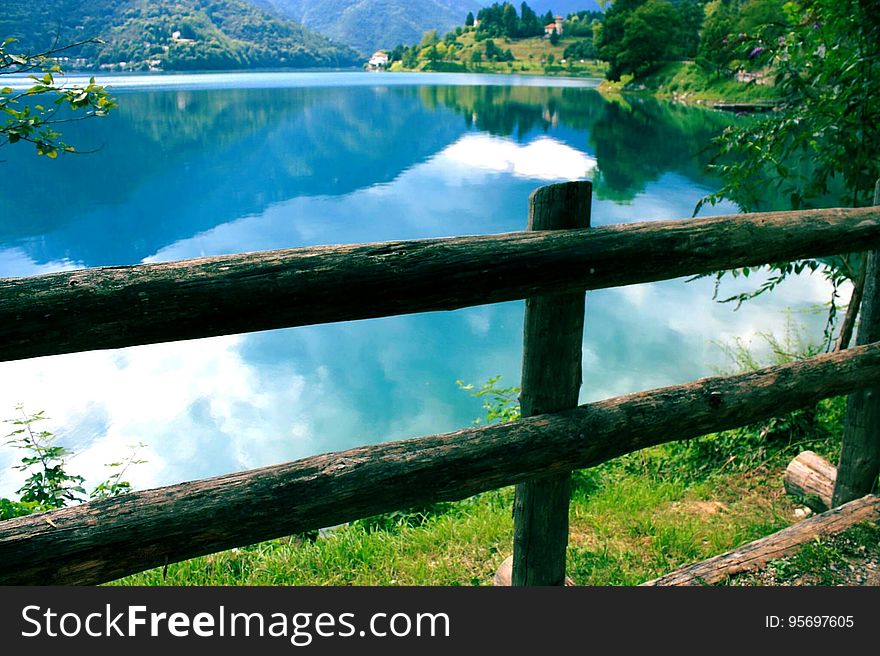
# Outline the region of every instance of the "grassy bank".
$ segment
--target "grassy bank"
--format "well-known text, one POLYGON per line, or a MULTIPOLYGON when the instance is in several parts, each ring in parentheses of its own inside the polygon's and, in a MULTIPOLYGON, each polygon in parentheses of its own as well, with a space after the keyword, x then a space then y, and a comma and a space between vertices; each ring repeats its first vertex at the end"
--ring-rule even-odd
MULTIPOLYGON (((782 490, 781 475, 790 458, 807 447, 835 459, 844 400, 839 399, 762 424, 685 443, 673 443, 634 454, 591 470, 576 473, 570 517, 569 575, 580 585, 634 585, 691 562, 710 557, 796 522, 796 505, 782 490)), ((490 585, 495 569, 512 550, 512 489, 506 488, 452 504, 443 504, 415 512, 384 515, 337 528, 318 538, 292 537, 169 565, 166 576, 156 569, 118 582, 129 585, 490 585)))
POLYGON ((577 77, 604 77, 607 67, 606 63, 596 60, 567 60, 564 56, 565 49, 576 40, 563 38, 554 46, 548 39, 540 38, 516 39, 492 39, 496 46, 503 51, 510 50, 515 60, 509 62, 491 61, 485 57, 478 64, 472 61, 474 51, 485 52, 486 41, 476 41, 473 32, 466 32, 456 38, 458 46, 454 60, 431 63, 421 60, 416 68, 404 68, 401 62, 397 62, 391 67, 390 71, 422 71, 429 70, 455 72, 564 76, 577 77))
POLYGON ((659 98, 697 104, 711 104, 719 102, 750 104, 762 104, 771 103, 779 97, 774 87, 769 84, 759 84, 755 82, 743 83, 731 78, 709 74, 692 62, 673 62, 666 64, 650 75, 637 79, 625 76, 619 83, 603 82, 601 89, 606 92, 648 93, 659 98))

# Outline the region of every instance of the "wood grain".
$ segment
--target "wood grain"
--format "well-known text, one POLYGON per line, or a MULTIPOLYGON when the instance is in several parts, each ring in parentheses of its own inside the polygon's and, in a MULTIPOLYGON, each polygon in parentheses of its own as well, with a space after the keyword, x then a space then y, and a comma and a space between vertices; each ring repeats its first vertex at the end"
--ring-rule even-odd
POLYGON ((0 279, 0 361, 88 350, 105 349, 323 323, 458 308, 550 294, 620 286, 745 266, 864 250, 880 246, 880 208, 863 208, 739 215, 702 219, 648 222, 583 230, 568 230, 284 250, 127 267, 106 267, 23 278, 0 279))
POLYGON ((643 586, 676 586, 711 585, 719 582, 732 575, 759 569, 769 562, 795 553, 804 545, 819 536, 837 534, 859 523, 880 520, 880 497, 870 495, 824 513, 805 520, 765 538, 750 543, 732 551, 686 567, 643 584, 643 586))
POLYGON ((820 456, 811 451, 804 451, 789 463, 784 474, 784 486, 787 492, 800 499, 815 512, 824 512, 832 507, 832 498, 837 472, 837 468, 820 456))
MULTIPOLYGON (((576 408, 582 380, 581 366, 585 308, 585 293, 581 292, 528 298, 525 303, 521 407, 523 418, 576 408)), ((548 476, 542 476, 517 485, 514 504, 514 552, 512 570, 513 586, 559 586, 564 585, 569 526, 569 508, 571 493, 571 473, 548 476)), ((543 187, 532 194, 529 207, 529 231, 543 231, 590 227, 591 182, 572 182, 543 187)))
MULTIPOLYGON (((874 492, 880 475, 880 387, 870 387, 856 391, 848 397, 838 470, 832 502, 836 506, 861 497, 866 494, 874 492)), ((856 343, 861 345, 880 341, 880 251, 874 250, 867 254, 860 317, 856 343)), ((880 179, 875 188, 874 204, 880 206, 880 179)))
POLYGON ((144 491, 74 507, 0 522, 0 584, 95 584, 198 555, 337 524, 380 513, 441 501, 457 500, 541 475, 553 475, 596 465, 646 447, 752 423, 869 385, 880 385, 880 345, 874 344, 735 376, 709 379, 588 404, 566 412, 532 417, 508 424, 357 448, 256 470, 144 491))

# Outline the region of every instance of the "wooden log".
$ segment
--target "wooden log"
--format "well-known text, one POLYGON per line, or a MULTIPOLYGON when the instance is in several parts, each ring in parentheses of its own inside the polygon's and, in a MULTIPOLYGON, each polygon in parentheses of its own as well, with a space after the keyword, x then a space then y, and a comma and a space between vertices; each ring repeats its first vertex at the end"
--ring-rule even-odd
POLYGON ((837 473, 836 467, 820 456, 811 451, 804 451, 791 461, 785 470, 784 479, 784 486, 787 492, 796 497, 817 513, 822 513, 832 507, 832 496, 837 473))
POLYGON ((379 513, 436 502, 456 500, 533 478, 597 465, 619 456, 673 440, 686 439, 767 419, 867 385, 880 384, 880 343, 725 378, 714 378, 588 404, 567 412, 526 418, 513 423, 377 445, 307 458, 296 462, 140 492, 65 509, 0 522, 0 584, 95 584, 172 562, 241 545, 339 524, 379 513))
POLYGON ((803 546, 819 536, 837 534, 861 522, 877 522, 880 518, 880 497, 870 495, 819 515, 814 516, 765 538, 754 541, 735 550, 686 567, 640 585, 647 586, 674 586, 711 585, 719 582, 732 575, 759 569, 769 562, 795 553, 803 546))
POLYGON ((105 349, 356 319, 451 309, 545 295, 634 284, 745 266, 863 250, 880 245, 880 208, 861 208, 743 215, 675 221, 663 221, 595 228, 588 231, 557 231, 297 249, 126 267, 110 267, 0 280, 0 361, 96 349, 105 349))
POLYGON ((863 296, 866 275, 867 261, 867 255, 863 252, 860 257, 860 262, 859 269, 854 282, 850 302, 847 308, 835 348, 837 350, 843 350, 849 347, 855 327, 863 296))
MULTIPOLYGON (((880 387, 870 387, 856 391, 848 397, 838 471, 832 502, 835 507, 874 491, 880 475, 880 387)), ((860 345, 880 340, 880 251, 875 250, 868 253, 862 302, 861 314, 856 343, 860 345)), ((880 206, 880 179, 875 186, 874 204, 880 206)))
MULTIPOLYGON (((584 291, 575 293, 533 297, 526 300, 524 323, 524 345, 520 404, 523 418, 576 408, 582 377, 581 368, 585 305, 584 291)), ((514 551, 511 582, 517 586, 560 586, 564 584, 569 523, 569 507, 571 492, 571 472, 539 477, 516 486, 514 506, 514 551)), ((531 232, 590 227, 591 182, 572 182, 543 187, 530 196, 528 228, 531 232)))

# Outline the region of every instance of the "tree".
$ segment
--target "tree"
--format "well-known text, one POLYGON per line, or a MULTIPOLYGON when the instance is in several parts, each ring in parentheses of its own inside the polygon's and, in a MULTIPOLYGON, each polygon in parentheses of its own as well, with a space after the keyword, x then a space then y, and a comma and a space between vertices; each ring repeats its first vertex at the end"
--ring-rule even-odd
POLYGON ((519 32, 521 37, 527 37, 540 36, 543 32, 543 27, 540 22, 536 13, 526 2, 522 2, 520 10, 520 25, 519 32))
POLYGON ((435 63, 441 59, 441 55, 436 44, 434 44, 424 50, 423 51, 424 58, 432 64, 435 63))
POLYGON ((735 25, 735 19, 731 8, 720 0, 716 0, 710 4, 711 9, 705 20, 696 59, 697 65, 707 71, 716 75, 721 76, 729 72, 729 65, 733 57, 733 45, 736 38, 733 34, 735 25))
POLYGON ((27 75, 29 86, 20 90, 7 86, 0 88, 0 110, 6 120, 0 124, 0 146, 22 142, 34 144, 38 155, 55 159, 60 153, 75 153, 75 148, 63 141, 57 125, 93 117, 105 116, 116 104, 104 87, 96 84, 93 77, 86 86, 76 85, 67 86, 57 83, 55 77, 63 73, 55 58, 60 52, 94 42, 90 40, 50 49, 36 54, 19 54, 9 51, 14 39, 7 39, 0 44, 0 75, 27 75), (40 104, 41 98, 51 99, 46 106, 40 104))
POLYGON ((608 79, 614 81, 619 80, 621 75, 627 72, 621 69, 618 60, 623 49, 622 45, 625 32, 626 21, 634 11, 642 4, 644 0, 615 0, 612 6, 606 11, 604 20, 598 27, 595 33, 595 41, 599 57, 609 63, 608 79))
POLYGON ((498 61, 502 54, 502 51, 498 48, 493 40, 490 39, 485 42, 486 56, 488 60, 498 61))
MULTIPOLYGON (((703 4, 697 0, 684 0, 676 5, 679 16, 678 20, 680 31, 676 46, 673 50, 677 56, 688 59, 696 57, 700 43, 700 32, 704 22, 705 14, 703 4)), ((778 4, 777 0, 770 1, 778 4)))
POLYGON ((600 22, 604 17, 602 12, 582 10, 574 14, 570 14, 564 24, 564 34, 574 37, 593 37, 593 21, 600 22))
POLYGON ((566 47, 563 56, 566 59, 571 60, 594 59, 596 56, 596 52, 592 38, 586 38, 577 40, 566 47))
POLYGON ((763 38, 773 40, 785 34, 788 26, 788 22, 784 7, 784 3, 780 0, 748 0, 739 10, 739 15, 736 27, 736 33, 755 34, 760 32, 763 38))
POLYGON ((475 20, 474 14, 472 12, 468 12, 465 22, 465 26, 469 27, 473 27, 475 20))
POLYGON ((415 69, 418 65, 418 54, 419 50, 416 46, 405 50, 402 61, 403 67, 409 69, 415 69))
MULTIPOLYGON (((713 204, 726 197, 746 211, 764 209, 796 209, 845 204, 855 207, 873 204, 873 186, 880 173, 880 104, 876 100, 880 95, 880 18, 869 4, 858 0, 803 0, 786 5, 788 26, 782 35, 777 25, 770 25, 772 38, 766 38, 762 30, 750 36, 747 55, 776 71, 776 88, 780 101, 779 111, 766 114, 763 118, 727 128, 715 142, 717 150, 711 168, 722 177, 722 187, 699 202, 696 211, 706 202, 713 204), (784 205, 768 207, 767 192, 775 189, 775 196, 785 199, 784 205)), ((860 256, 844 256, 791 264, 782 262, 771 266, 769 279, 757 290, 733 296, 730 300, 740 302, 776 288, 788 275, 806 268, 823 271, 834 285, 834 302, 839 284, 848 279, 859 281, 864 259, 860 256)), ((836 305, 833 301, 825 338, 830 342, 836 305)), ((853 302, 844 325, 854 321, 857 304, 853 302)))
POLYGON ((432 29, 427 31, 423 33, 423 36, 419 45, 420 48, 424 48, 433 46, 439 43, 440 39, 438 35, 438 31, 436 29, 432 29))
POLYGON ((551 31, 550 38, 550 44, 554 46, 558 45, 560 38, 558 33, 556 29, 555 28, 551 31))
POLYGON ((745 209, 760 209, 768 175, 774 178, 793 209, 816 206, 832 194, 842 198, 848 206, 870 205, 875 181, 880 174, 880 80, 880 15, 861 0, 801 0, 799 4, 789 3, 789 26, 785 36, 767 39, 762 33, 753 34, 746 49, 755 61, 759 59, 775 71, 781 111, 768 114, 763 119, 726 130, 716 143, 719 150, 713 168, 722 176, 723 188, 707 198, 710 202, 729 197, 745 209))
POLYGON ((519 19, 517 15, 516 10, 513 5, 509 3, 504 3, 501 17, 502 25, 502 34, 510 38, 515 38, 519 36, 519 19))
MULTIPOLYGON (((649 0, 629 11, 622 9, 618 13, 608 19, 602 31, 602 45, 598 53, 610 63, 608 78, 616 81, 624 74, 631 74, 637 77, 651 72, 659 62, 667 58, 676 42, 679 31, 679 14, 671 3, 665 0, 649 0)), ((614 9, 619 6, 615 2, 614 9)))
MULTIPOLYGON (((827 204, 872 205, 877 201, 872 186, 880 174, 880 102, 880 20, 875 3, 862 0, 804 0, 786 5, 788 29, 781 31, 775 26, 754 36, 749 58, 765 60, 777 71, 776 85, 782 100, 781 110, 757 122, 727 130, 717 142, 719 149, 716 169, 723 177, 724 187, 707 200, 725 197, 737 201, 743 208, 755 207, 769 177, 774 179, 793 209, 827 204)), ((880 444, 876 432, 880 409, 875 390, 866 390, 850 395, 832 504, 837 505, 871 492, 880 474, 880 444)), ((866 305, 858 343, 878 339, 877 285, 880 274, 876 251, 867 256, 861 255, 772 265, 769 281, 746 298, 771 290, 797 268, 821 269, 836 286, 847 277, 856 282, 837 347, 846 349, 864 289, 866 305)), ((834 297, 826 337, 830 345, 834 297)))
POLYGON ((401 61, 403 60, 406 48, 403 44, 398 44, 392 51, 389 56, 389 62, 401 61))

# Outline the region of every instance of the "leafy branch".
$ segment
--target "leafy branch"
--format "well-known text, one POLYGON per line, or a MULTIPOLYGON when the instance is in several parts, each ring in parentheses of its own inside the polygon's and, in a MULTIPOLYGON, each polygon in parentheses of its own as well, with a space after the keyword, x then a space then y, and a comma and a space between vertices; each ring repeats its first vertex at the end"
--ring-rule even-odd
POLYGON ((0 44, 0 75, 26 75, 31 84, 27 89, 17 92, 10 86, 0 87, 0 120, 5 119, 0 125, 0 146, 22 142, 32 143, 39 154, 54 159, 61 153, 75 153, 75 148, 62 140, 62 134, 54 128, 59 124, 105 116, 117 105, 104 86, 97 84, 94 77, 85 85, 64 85, 55 78, 64 74, 55 56, 66 50, 91 43, 101 43, 95 39, 89 39, 63 46, 57 46, 36 54, 18 54, 10 51, 8 47, 14 43, 15 39, 7 39, 0 44), (40 97, 47 97, 46 105, 37 102, 40 97))
MULTIPOLYGON (((781 34, 778 25, 768 26, 752 35, 752 53, 776 73, 775 87, 780 97, 779 110, 726 129, 714 142, 715 153, 709 168, 722 179, 722 188, 700 200, 693 214, 726 198, 738 204, 743 211, 767 210, 768 190, 774 189, 791 209, 805 209, 843 202, 854 207, 871 205, 874 182, 880 175, 880 102, 880 20, 869 4, 855 0, 803 0, 784 5, 788 24, 781 34)), ((840 257, 768 265, 768 279, 753 291, 732 296, 722 301, 740 303, 773 290, 790 275, 820 269, 833 286, 825 339, 831 344, 831 330, 837 314, 840 285, 847 280, 856 282, 863 262, 860 255, 845 255, 840 257)), ((748 276, 756 268, 716 273, 716 286, 725 275, 748 276)))
MULTIPOLYGON (((486 412, 485 419, 486 423, 506 423, 518 420, 521 415, 519 401, 520 387, 499 387, 500 375, 496 375, 483 383, 477 390, 473 384, 467 384, 460 380, 455 381, 459 388, 464 391, 470 392, 472 396, 483 399, 483 408, 486 412)), ((483 421, 477 418, 474 423, 478 425, 483 421)))

